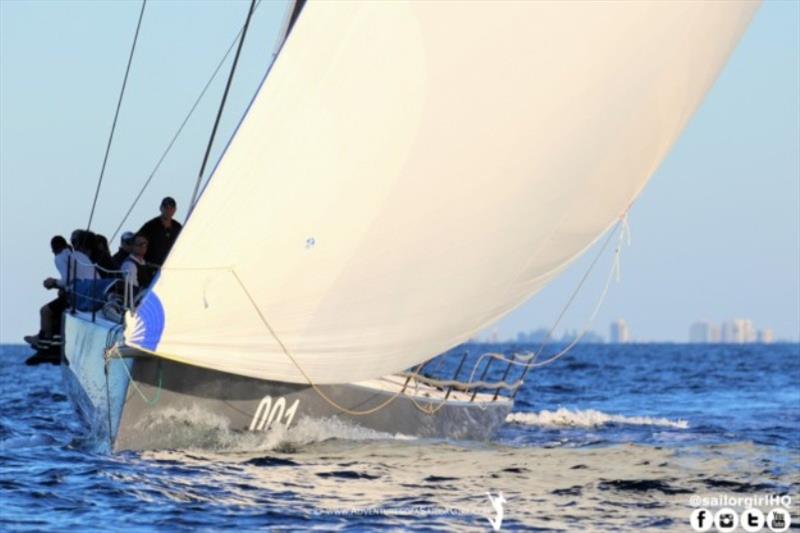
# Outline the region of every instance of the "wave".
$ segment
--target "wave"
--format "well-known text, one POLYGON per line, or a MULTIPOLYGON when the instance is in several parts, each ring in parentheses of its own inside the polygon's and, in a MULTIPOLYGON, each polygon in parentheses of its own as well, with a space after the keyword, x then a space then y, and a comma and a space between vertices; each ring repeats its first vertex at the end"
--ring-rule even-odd
POLYGON ((570 410, 562 407, 554 411, 544 410, 538 413, 524 412, 510 413, 505 422, 524 425, 550 427, 579 427, 590 428, 613 424, 647 426, 655 426, 679 429, 689 429, 689 423, 684 420, 672 420, 665 418, 656 418, 644 416, 629 416, 610 414, 591 409, 585 410, 570 410))
POLYGON ((333 439, 350 440, 405 440, 414 438, 399 434, 383 433, 349 423, 335 417, 320 419, 302 417, 290 430, 281 424, 267 431, 244 431, 231 429, 227 419, 194 407, 189 409, 165 409, 140 421, 137 425, 137 430, 147 432, 151 439, 153 447, 237 452, 248 451, 291 450, 314 443, 333 439))

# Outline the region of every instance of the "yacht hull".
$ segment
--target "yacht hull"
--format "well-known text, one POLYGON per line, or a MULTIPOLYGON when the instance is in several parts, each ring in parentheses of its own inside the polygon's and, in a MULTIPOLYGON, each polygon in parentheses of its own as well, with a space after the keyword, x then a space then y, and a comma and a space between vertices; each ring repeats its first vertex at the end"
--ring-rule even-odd
POLYGON ((64 373, 67 390, 82 418, 108 442, 112 451, 212 447, 218 444, 214 439, 207 439, 192 426, 217 427, 229 432, 254 433, 289 430, 305 421, 334 419, 355 426, 391 435, 474 440, 487 440, 499 429, 513 405, 506 399, 491 401, 491 396, 481 395, 474 401, 464 393, 451 393, 444 402, 445 391, 408 384, 399 376, 357 384, 320 385, 316 388, 308 385, 263 380, 201 368, 141 353, 126 352, 125 357, 105 356, 107 349, 120 339, 120 327, 114 324, 88 320, 78 315, 68 315, 65 319, 64 373))

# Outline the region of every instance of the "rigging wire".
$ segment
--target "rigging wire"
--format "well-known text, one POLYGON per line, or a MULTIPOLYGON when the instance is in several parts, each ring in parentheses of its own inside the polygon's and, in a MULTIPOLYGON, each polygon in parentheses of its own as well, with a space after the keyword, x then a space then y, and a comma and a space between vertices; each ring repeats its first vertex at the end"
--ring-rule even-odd
MULTIPOLYGON (((208 80, 191 107, 149 175, 141 187, 138 193, 109 240, 111 243, 119 233, 158 171, 180 135, 214 80, 242 34, 244 28, 240 28, 227 50, 216 66, 208 80)), ((261 4, 262 0, 258 0, 255 7, 254 12, 261 4)))
POLYGON ((195 204, 204 172, 218 127, 237 65, 246 35, 249 24, 255 8, 255 0, 251 0, 250 6, 236 53, 234 58, 226 85, 210 137, 205 153, 188 209, 188 213, 190 214, 195 204))
MULTIPOLYGON (((300 11, 305 3, 305 0, 299 0, 289 14, 288 12, 283 30, 279 31, 276 48, 272 55, 272 61, 269 65, 263 77, 244 114, 237 125, 228 141, 228 145, 224 148, 219 160, 217 162, 218 165, 237 132, 247 114, 255 101, 270 73, 272 68, 288 38, 293 26, 292 25, 299 15, 300 11)), ((198 193, 198 202, 200 197, 204 193, 211 180, 211 176, 209 176, 202 185, 198 193)), ((216 166, 211 172, 212 174, 216 170, 216 166)), ((188 215, 186 220, 188 223, 188 215)))
POLYGON ((117 122, 134 54, 137 42, 143 16, 147 0, 142 0, 141 8, 133 41, 131 48, 127 65, 111 129, 105 152, 97 185, 87 225, 87 231, 90 230, 98 199, 104 175, 117 122))

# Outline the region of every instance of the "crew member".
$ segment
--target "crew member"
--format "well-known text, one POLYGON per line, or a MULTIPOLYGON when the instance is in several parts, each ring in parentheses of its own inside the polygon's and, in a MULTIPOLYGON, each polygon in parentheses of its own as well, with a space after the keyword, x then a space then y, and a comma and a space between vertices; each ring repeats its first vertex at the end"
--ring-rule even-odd
POLYGON ((176 210, 176 201, 171 197, 165 197, 162 201, 160 207, 160 216, 154 218, 144 224, 137 234, 145 237, 148 241, 147 250, 144 260, 148 263, 159 267, 163 264, 170 250, 177 238, 183 226, 174 218, 176 210))
POLYGON ((132 250, 132 246, 134 243, 135 235, 129 231, 122 233, 119 250, 112 256, 115 266, 115 270, 120 270, 123 262, 128 258, 132 250))
POLYGON ((144 258, 148 249, 148 241, 146 237, 142 235, 137 235, 131 248, 131 252, 121 265, 121 269, 124 273, 126 284, 130 291, 128 300, 132 301, 139 291, 147 287, 149 283, 149 279, 148 273, 145 268, 145 262, 144 258))
POLYGON ((51 249, 54 255, 54 262, 60 278, 47 277, 43 282, 43 286, 47 289, 58 289, 58 297, 40 308, 40 330, 37 335, 27 336, 23 339, 42 352, 61 345, 60 333, 61 317, 68 304, 66 292, 72 280, 93 279, 94 275, 94 266, 86 253, 85 232, 76 229, 71 238, 74 250, 70 247, 62 236, 54 236, 51 240, 51 249))

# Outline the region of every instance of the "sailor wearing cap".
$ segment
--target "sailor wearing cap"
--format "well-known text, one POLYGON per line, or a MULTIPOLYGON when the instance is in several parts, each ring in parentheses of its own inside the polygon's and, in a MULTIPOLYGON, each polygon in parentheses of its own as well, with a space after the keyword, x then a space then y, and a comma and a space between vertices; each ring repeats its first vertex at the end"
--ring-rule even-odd
POLYGON ((149 244, 145 257, 146 262, 160 267, 165 260, 170 250, 177 238, 182 228, 181 224, 173 218, 176 211, 176 201, 171 197, 165 197, 162 201, 160 207, 161 214, 144 224, 137 234, 145 236, 149 244))
POLYGON ((132 250, 132 246, 134 242, 135 236, 132 232, 126 231, 121 235, 120 247, 118 251, 114 254, 112 258, 115 266, 115 270, 119 270, 125 260, 130 254, 132 250))

